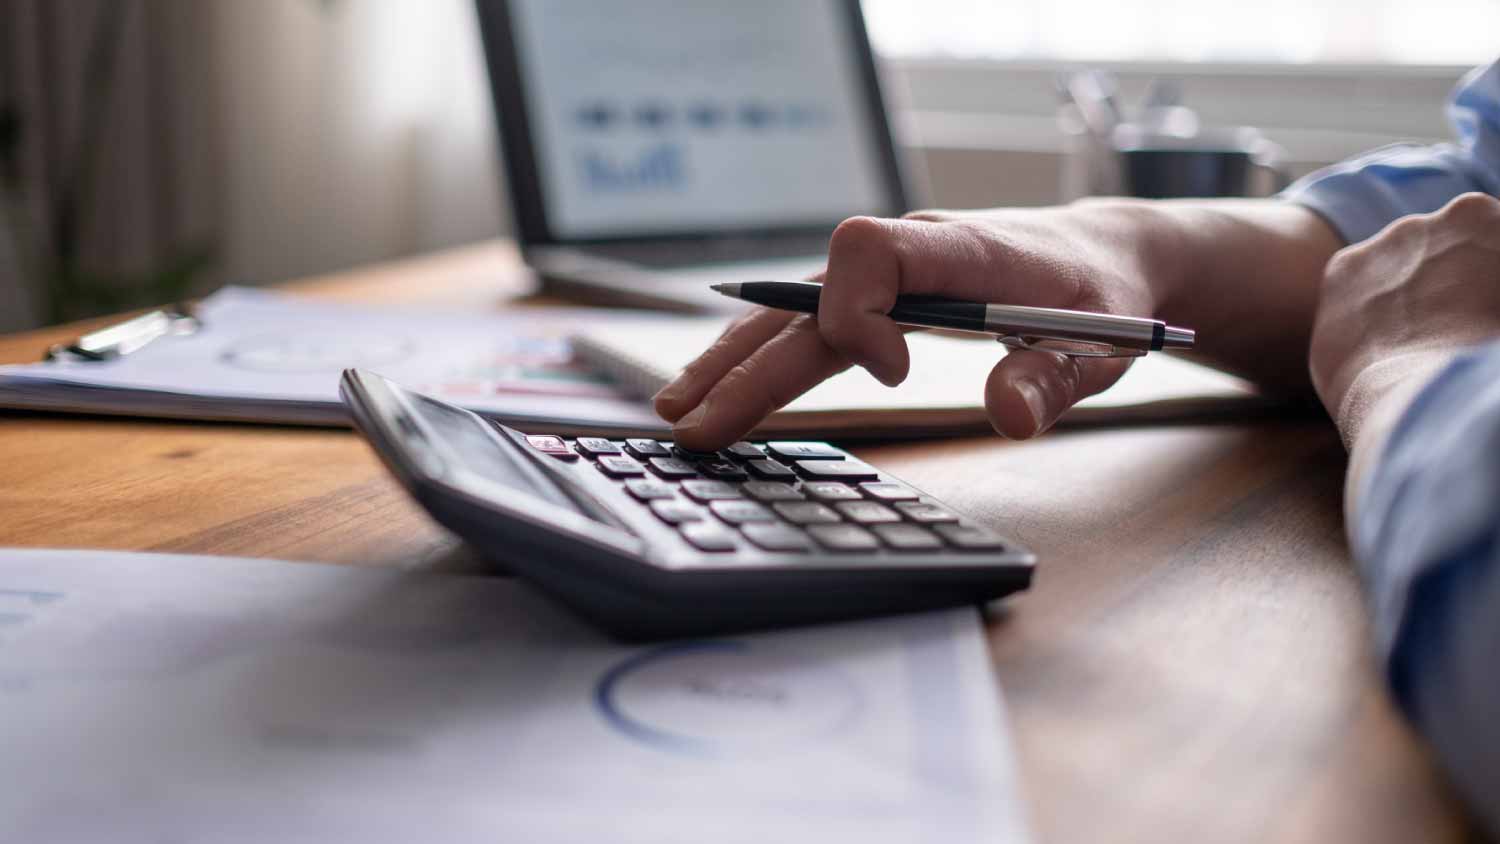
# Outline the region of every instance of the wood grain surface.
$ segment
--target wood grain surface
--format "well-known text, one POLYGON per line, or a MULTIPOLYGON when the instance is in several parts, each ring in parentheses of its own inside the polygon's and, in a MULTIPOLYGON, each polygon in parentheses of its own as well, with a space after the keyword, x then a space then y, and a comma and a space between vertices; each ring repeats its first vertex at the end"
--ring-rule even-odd
MULTIPOLYGON (((1032 822, 1043 841, 1404 842, 1466 840, 1473 832, 1424 748, 1396 714, 1375 670, 1359 581, 1343 540, 1340 496, 1344 454, 1330 425, 1289 417, 1237 424, 1072 430, 1021 444, 990 438, 858 447, 858 455, 938 496, 969 516, 1017 537, 1039 553, 1041 564, 1032 590, 989 610, 989 639, 1009 710, 1032 822)), ((344 430, 70 417, 0 411, 0 545, 172 551, 470 571, 486 566, 409 502, 358 437, 344 430)), ((499 243, 292 284, 293 291, 328 299, 491 309, 530 286, 511 246, 499 243)), ((0 338, 0 362, 32 361, 44 346, 80 330, 70 326, 0 338)))

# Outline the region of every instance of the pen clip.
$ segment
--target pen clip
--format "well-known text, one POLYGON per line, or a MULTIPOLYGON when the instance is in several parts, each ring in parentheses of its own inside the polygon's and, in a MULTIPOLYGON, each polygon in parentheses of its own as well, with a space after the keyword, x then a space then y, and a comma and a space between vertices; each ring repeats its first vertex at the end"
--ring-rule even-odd
POLYGON ((1054 353, 1076 358, 1123 358, 1140 357, 1147 354, 1147 350, 1104 343, 1093 343, 1085 341, 1066 341, 1049 338, 1026 337, 1018 335, 1001 335, 996 338, 998 342, 1013 350, 1041 351, 1054 353))
POLYGON ((87 361, 102 361, 118 358, 136 351, 162 336, 190 334, 201 328, 201 322, 186 305, 177 304, 152 311, 111 326, 82 335, 71 343, 53 345, 44 353, 43 361, 56 361, 68 359, 87 361))

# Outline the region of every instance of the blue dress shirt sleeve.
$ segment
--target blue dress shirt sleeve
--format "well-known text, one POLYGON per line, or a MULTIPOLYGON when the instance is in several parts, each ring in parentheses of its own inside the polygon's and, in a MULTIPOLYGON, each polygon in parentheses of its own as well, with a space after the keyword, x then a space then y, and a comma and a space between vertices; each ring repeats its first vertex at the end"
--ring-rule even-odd
POLYGON ((1371 601, 1377 640, 1393 689, 1403 709, 1432 744, 1456 785, 1491 831, 1500 830, 1500 345, 1498 341, 1456 359, 1422 390, 1390 435, 1379 463, 1368 476, 1351 534, 1371 601))
POLYGON ((1500 197, 1500 61, 1470 72, 1459 84, 1447 109, 1457 143, 1425 146, 1403 144, 1385 147, 1314 172, 1289 187, 1281 196, 1318 212, 1340 233, 1346 243, 1362 242, 1401 216, 1435 211, 1460 194, 1479 191, 1500 197))

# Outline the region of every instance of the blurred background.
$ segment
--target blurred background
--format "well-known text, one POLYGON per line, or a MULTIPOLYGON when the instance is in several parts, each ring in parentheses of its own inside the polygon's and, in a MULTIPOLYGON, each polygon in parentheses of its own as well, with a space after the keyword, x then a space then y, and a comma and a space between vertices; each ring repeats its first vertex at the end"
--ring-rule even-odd
MULTIPOLYGON (((202 293, 228 281, 262 283, 491 238, 508 230, 492 108, 472 2, 453 0, 2 0, 0 15, 0 332, 202 293)), ((1445 139, 1444 96, 1466 68, 1493 59, 1500 6, 1492 0, 1271 0, 1256 4, 1206 0, 864 0, 865 12, 904 150, 925 171, 924 204, 958 208, 1059 202, 1068 140, 1058 121, 1058 74, 1082 66, 1109 71, 1123 101, 1136 102, 1164 78, 1207 124, 1255 126, 1278 143, 1289 176, 1387 142, 1445 139)))

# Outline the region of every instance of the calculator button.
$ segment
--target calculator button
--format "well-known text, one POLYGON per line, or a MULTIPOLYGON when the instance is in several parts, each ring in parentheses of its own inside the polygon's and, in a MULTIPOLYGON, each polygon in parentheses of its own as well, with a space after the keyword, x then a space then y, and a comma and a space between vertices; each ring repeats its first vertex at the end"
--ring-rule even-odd
POLYGON ((941 540, 926 529, 918 525, 908 523, 875 525, 871 529, 885 545, 897 550, 929 550, 941 548, 943 544, 941 540))
POLYGON ((690 465, 676 458, 669 458, 659 457, 650 459, 648 464, 652 471, 663 478, 672 479, 695 478, 699 477, 698 472, 690 465))
POLYGON ((670 451, 658 441, 651 439, 625 439, 625 451, 638 459, 645 460, 655 457, 670 457, 670 451))
POLYGON ((627 480, 625 485, 630 494, 637 499, 642 501, 666 499, 671 499, 675 497, 675 489, 672 485, 655 480, 643 478, 627 480))
POLYGON ((601 438, 581 437, 576 440, 577 449, 586 456, 593 457, 604 455, 621 455, 621 449, 611 441, 601 438))
POLYGON ((772 504, 772 508, 785 519, 796 524, 828 524, 840 522, 840 515, 821 503, 804 501, 802 502, 780 502, 772 504))
POLYGON ((896 502, 893 506, 909 520, 922 523, 951 523, 959 520, 957 515, 939 505, 928 502, 896 502))
POLYGON ((757 477, 768 480, 790 480, 796 477, 795 472, 783 464, 767 459, 758 459, 747 462, 746 468, 757 477))
POLYGON ((658 518, 669 524, 675 525, 703 520, 703 514, 699 509, 685 502, 669 500, 656 500, 650 502, 650 508, 658 518))
POLYGON ((848 520, 860 524, 879 524, 896 523, 901 521, 900 515, 878 502, 860 500, 862 501, 845 501, 831 505, 848 520))
POLYGON ((632 458, 621 455, 606 455, 598 458, 597 466, 603 472, 611 477, 619 478, 626 477, 634 477, 644 475, 645 471, 643 467, 632 458))
POLYGON ((735 460, 745 461, 765 458, 765 452, 757 446, 743 441, 732 444, 722 451, 724 455, 735 460))
POLYGON ((986 528, 966 525, 943 524, 934 526, 933 530, 951 545, 966 550, 1004 550, 1004 544, 999 536, 986 528))
POLYGON ((785 461, 808 460, 842 460, 846 457, 843 452, 825 443, 813 442, 767 442, 766 451, 774 457, 785 461))
POLYGON ((753 523, 744 525, 740 530, 753 544, 767 551, 808 551, 811 546, 809 539, 802 531, 784 524, 753 523))
POLYGON ((863 482, 858 487, 870 498, 886 501, 893 501, 916 500, 919 496, 912 490, 900 484, 891 482, 863 482))
POLYGON ((818 525, 807 528, 807 532, 824 548, 836 551, 862 551, 879 549, 880 544, 874 535, 859 526, 846 524, 818 525))
POLYGON ((745 480, 748 476, 744 469, 737 464, 730 461, 720 460, 700 462, 697 466, 701 473, 711 478, 735 481, 745 480))
POLYGON ((555 436, 537 435, 530 435, 525 438, 531 446, 541 452, 560 459, 568 460, 577 459, 577 454, 571 450, 561 438, 555 436))
POLYGON ((717 524, 710 522, 697 522, 682 526, 679 531, 685 539, 700 550, 714 552, 733 551, 736 546, 732 533, 717 524))
POLYGON ((796 472, 805 478, 813 480, 836 480, 855 481, 874 480, 878 479, 878 473, 871 467, 866 464, 850 460, 833 461, 829 460, 800 460, 793 464, 796 472))
POLYGON ((684 492, 690 497, 699 501, 737 499, 741 497, 738 489, 732 485, 722 481, 710 480, 686 480, 682 485, 684 492))
POLYGON ((808 482, 803 484, 801 489, 810 498, 822 501, 836 501, 857 500, 861 498, 860 493, 853 488, 843 483, 828 481, 822 482, 808 482))
POLYGON ((710 509, 720 518, 726 522, 737 525, 752 522, 769 522, 775 520, 775 516, 762 505, 752 501, 738 500, 714 500, 709 505, 710 509))
POLYGON ((694 451, 677 445, 673 445, 671 450, 674 456, 682 460, 694 463, 719 459, 719 454, 715 451, 694 451))
POLYGON ((741 486, 741 492, 747 496, 754 499, 767 502, 778 501, 795 501, 804 499, 804 494, 787 484, 773 481, 749 481, 741 486))

